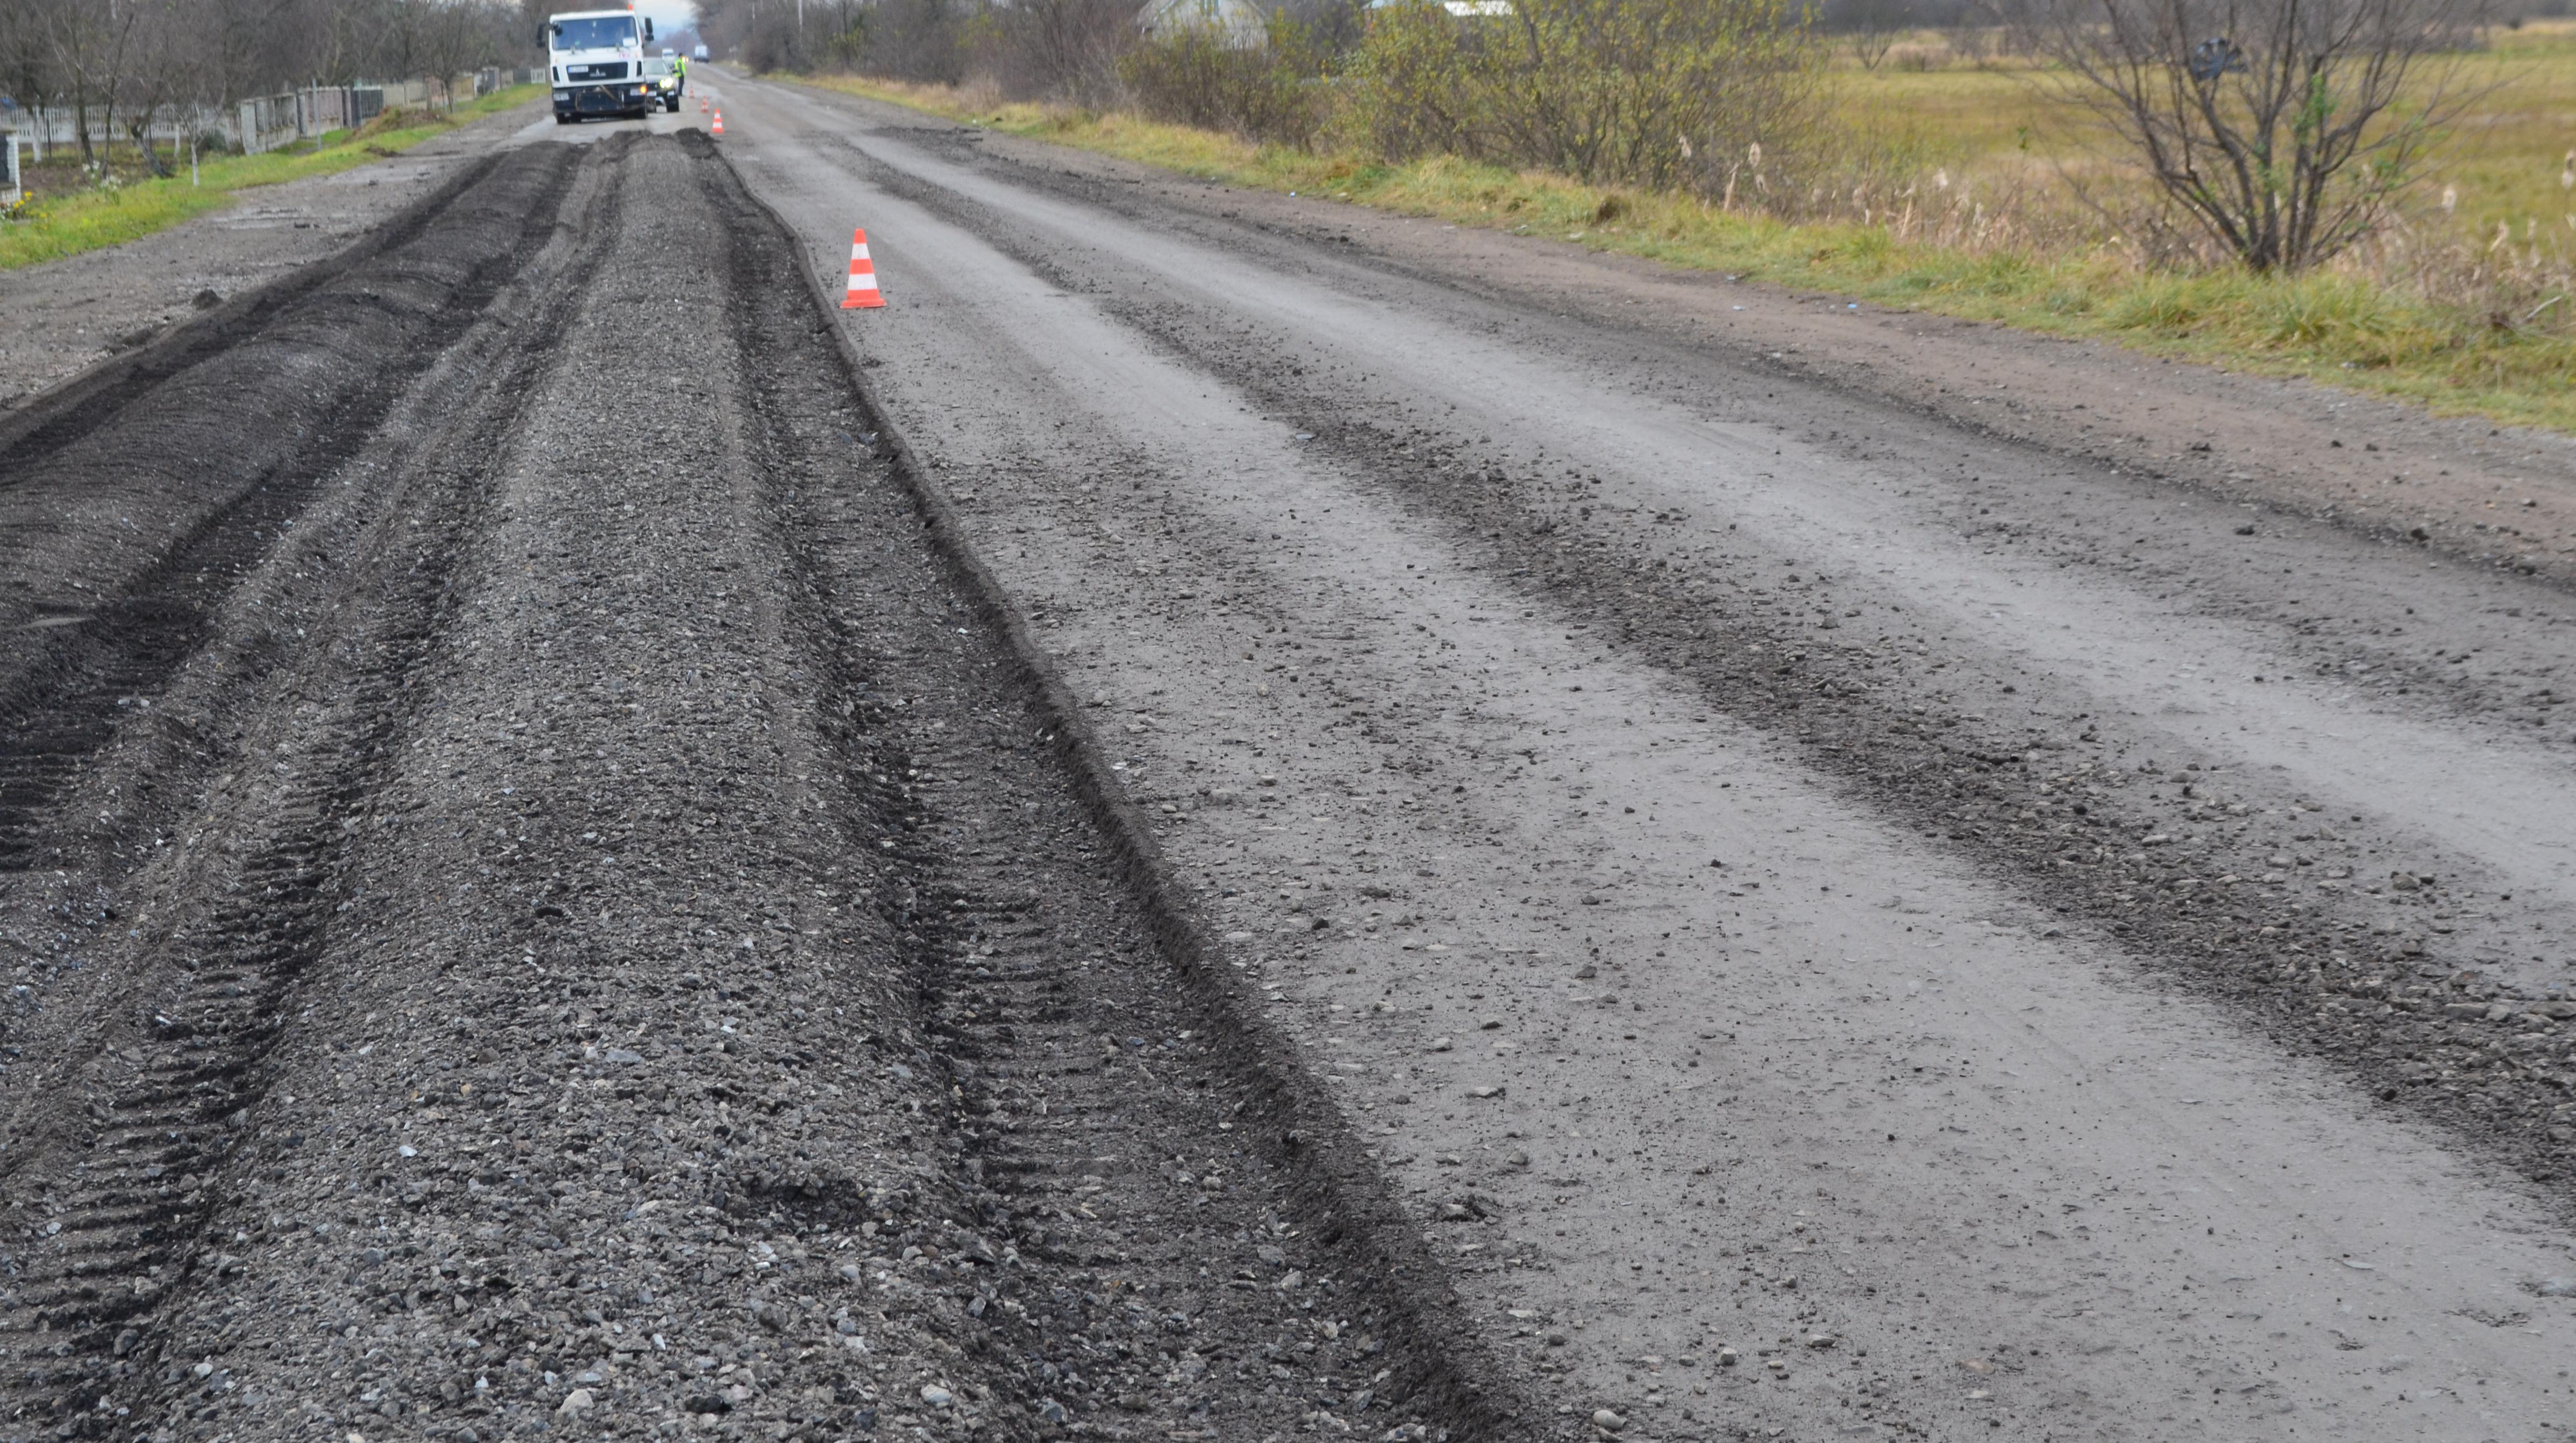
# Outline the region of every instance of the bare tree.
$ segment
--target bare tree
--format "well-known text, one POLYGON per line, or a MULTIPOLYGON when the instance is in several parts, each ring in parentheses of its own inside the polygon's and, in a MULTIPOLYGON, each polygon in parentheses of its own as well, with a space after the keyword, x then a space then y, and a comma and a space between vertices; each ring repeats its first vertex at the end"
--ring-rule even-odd
POLYGON ((118 7, 105 0, 47 0, 34 11, 52 68, 66 90, 73 114, 75 133, 85 167, 101 163, 101 146, 112 137, 120 86, 139 11, 135 6, 118 7), (103 135, 94 135, 91 124, 91 107, 104 104, 103 135))
POLYGON ((11 0, 0 4, 0 89, 40 118, 59 94, 58 79, 37 7, 31 0, 11 0))
POLYGON ((277 92, 317 77, 339 73, 334 46, 346 27, 336 21, 345 0, 190 0, 185 7, 193 34, 203 101, 219 107, 244 97, 277 92))
POLYGON ((416 6, 426 11, 419 32, 419 58, 423 73, 437 84, 445 108, 452 111, 455 104, 454 77, 476 65, 488 52, 480 6, 464 3, 434 3, 430 0, 413 0, 416 6))
POLYGON ((2041 50, 2064 69, 2072 95, 2098 114, 2134 153, 2156 185, 2228 252, 2256 270, 2300 269, 2325 260, 2372 231, 2393 197, 2418 174, 2443 128, 2473 96, 2457 59, 2460 46, 2476 37, 2475 0, 2058 0, 2035 29, 2041 50))
POLYGON ((174 0, 121 0, 133 26, 115 83, 127 135, 152 176, 167 178, 175 172, 154 145, 151 132, 155 122, 174 112, 195 74, 195 37, 190 26, 191 13, 174 0))
POLYGON ((1904 0, 1857 0, 1848 7, 1848 37, 1855 58, 1866 71, 1873 71, 1883 62, 1896 40, 1912 29, 1912 6, 1904 0))
POLYGON ((373 34, 359 61, 376 71, 374 78, 403 81, 422 73, 430 45, 430 35, 435 17, 432 6, 424 0, 380 0, 370 6, 373 34))
POLYGON ((702 0, 698 7, 698 28, 719 54, 735 55, 754 71, 805 71, 815 68, 817 30, 829 33, 830 27, 822 21, 819 0, 811 7, 788 0, 702 0))

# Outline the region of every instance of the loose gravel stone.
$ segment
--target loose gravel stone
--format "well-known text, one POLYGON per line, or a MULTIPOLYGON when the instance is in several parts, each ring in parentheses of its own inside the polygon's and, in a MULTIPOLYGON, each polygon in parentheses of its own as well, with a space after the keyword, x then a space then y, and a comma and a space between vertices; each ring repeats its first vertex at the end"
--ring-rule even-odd
POLYGON ((76 897, 102 923, 48 1007, 15 1015, 0 1090, 14 1127, 0 1205, 17 1238, 0 1321, 0 1436, 75 1435, 112 1416, 120 1438, 488 1436, 573 1428, 639 1435, 695 1424, 756 1437, 1096 1433, 1264 1437, 1327 1411, 1386 1429, 1449 1406, 1391 1273, 1367 1274, 1336 1138, 1287 1128, 1257 1040, 1176 971, 1004 641, 933 547, 892 459, 850 441, 861 411, 780 237, 704 140, 618 140, 578 151, 532 146, 431 220, 412 249, 314 293, 132 419, 107 408, 16 472, 10 504, 51 512, 51 531, 0 560, 109 597, 182 589, 109 625, 20 630, 0 654, 18 719, 56 716, 65 762, 0 812, 0 849, 49 864, 0 873, 0 919, 76 897), (700 337, 692 364, 639 384, 637 334, 700 337), (123 544, 128 516, 197 540, 185 572, 123 544), (227 493, 172 478, 266 476, 227 493))

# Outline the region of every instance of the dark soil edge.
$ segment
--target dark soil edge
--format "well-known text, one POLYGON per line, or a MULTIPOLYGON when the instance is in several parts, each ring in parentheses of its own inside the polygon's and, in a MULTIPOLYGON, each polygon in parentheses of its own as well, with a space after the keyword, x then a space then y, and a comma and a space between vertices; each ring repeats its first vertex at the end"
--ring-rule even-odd
POLYGON ((1046 739, 1070 777, 1073 792, 1114 847, 1116 871, 1137 899, 1151 941, 1183 985, 1189 1004, 1235 1044, 1227 1067, 1270 1125, 1251 1133, 1320 1220, 1319 1240, 1393 1324, 1403 1392, 1421 1399, 1463 1436, 1501 1441, 1541 1437, 1525 1420, 1538 1412, 1454 1311, 1462 1302, 1380 1176, 1355 1160, 1361 1151, 1328 1096, 1308 1077, 1288 1046, 1252 1019, 1212 959, 1215 953, 1141 811, 1123 792, 1073 698, 998 578, 974 551, 951 500, 929 473, 865 375, 864 364, 828 289, 794 230, 726 157, 725 167, 795 258, 830 333, 848 386, 874 425, 893 474, 923 518, 926 538, 987 626, 1003 640, 1014 684, 1050 729, 1046 739))
POLYGON ((436 215, 481 180, 500 162, 501 151, 489 151, 462 164, 440 185, 338 251, 236 295, 212 310, 177 322, 145 344, 56 383, 0 415, 0 476, 16 471, 34 456, 68 443, 161 382, 248 337, 283 308, 349 270, 417 236, 436 215))

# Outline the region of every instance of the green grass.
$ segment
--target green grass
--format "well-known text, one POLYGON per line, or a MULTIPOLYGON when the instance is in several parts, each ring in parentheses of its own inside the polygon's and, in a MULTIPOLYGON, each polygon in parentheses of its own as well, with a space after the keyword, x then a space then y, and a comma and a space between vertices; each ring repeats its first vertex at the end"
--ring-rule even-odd
POLYGON ((2576 246, 2576 191, 2566 184, 2576 152, 2576 26, 2561 22, 2499 33, 2492 52, 2473 61, 2473 77, 2488 89, 2456 127, 2455 142, 2436 165, 2430 184, 2457 191, 2456 220, 2464 237, 2489 238, 2501 222, 2519 239, 2527 229, 2554 228, 2561 246, 2576 246))
MULTIPOLYGON (((1114 155, 1223 183, 1331 198, 1395 212, 1564 240, 1672 264, 2054 334, 2106 340, 2148 352, 2405 398, 2445 412, 2576 431, 2576 296, 2545 310, 2535 326, 2520 312, 2498 313, 2489 294, 2448 298, 2349 267, 2281 278, 2234 270, 2164 271, 2062 226, 2027 228, 2027 240, 1970 234, 1961 190, 2009 197, 2012 181, 2042 176, 2083 158, 2083 134, 2066 105, 2024 74, 1980 68, 1864 72, 1846 66, 1836 103, 1848 124, 1893 138, 1927 171, 1914 204, 1952 204, 1948 226, 1791 222, 1671 194, 1640 194, 1444 158, 1387 165, 1350 154, 1310 153, 1109 113, 991 102, 970 92, 831 76, 810 81, 1002 131, 1114 155), (1950 172, 1954 189, 1933 191, 1931 170, 1950 172)), ((2576 141, 2576 26, 2507 33, 2493 54, 2476 58, 2498 84, 2433 184, 2459 188, 2458 216, 2427 207, 2428 225, 2458 224, 2457 237, 2492 232, 2492 216, 2513 214, 2516 238, 2547 201, 2576 214, 2576 200, 2558 189, 2557 155, 2576 141)))
POLYGON ((259 155, 212 157, 201 162, 196 183, 183 171, 172 179, 136 181, 40 199, 32 207, 33 217, 0 223, 0 272, 128 242, 230 204, 238 191, 313 176, 332 174, 405 150, 474 118, 524 104, 546 93, 546 86, 514 86, 457 107, 452 117, 394 127, 372 124, 356 132, 334 132, 318 140, 259 155))

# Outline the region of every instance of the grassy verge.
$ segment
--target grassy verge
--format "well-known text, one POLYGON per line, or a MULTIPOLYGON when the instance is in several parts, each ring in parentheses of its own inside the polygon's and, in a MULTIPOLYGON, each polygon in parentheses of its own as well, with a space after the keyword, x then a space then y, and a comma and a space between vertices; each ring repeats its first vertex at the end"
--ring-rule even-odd
POLYGON ((229 204, 238 191, 306 177, 335 173, 405 150, 471 119, 522 104, 547 92, 544 86, 511 87, 457 107, 451 117, 364 127, 260 155, 212 157, 201 162, 195 184, 184 171, 173 179, 135 181, 36 201, 31 218, 0 223, 0 272, 131 241, 229 204))
MULTIPOLYGON (((1963 225, 1792 223, 1669 194, 1641 194, 1442 158, 1387 165, 1348 155, 1308 153, 1116 114, 984 103, 968 92, 831 76, 810 82, 1011 133, 1117 156, 1229 184, 1317 196, 1451 222, 1561 239, 1681 266, 2049 333, 2114 341, 2144 351, 2406 398, 2438 411, 2576 431, 2576 296, 2537 299, 2538 315, 2451 300, 2350 267, 2290 277, 2146 268, 2115 246, 2054 241, 2018 245, 1965 235, 1963 225)), ((1956 76, 1882 75, 1887 89, 1849 105, 1879 118, 1940 110, 1932 98, 1984 115, 1985 152, 1958 157, 1973 166, 2002 150, 2021 161, 2034 125, 2028 88, 2011 78, 1970 71, 1956 76)), ((2548 56, 2576 75, 2576 42, 2548 56)), ((1967 211, 1956 192, 1946 192, 1954 219, 1967 211)), ((2536 138, 2516 129, 2517 149, 2532 149, 2536 138)))
MULTIPOLYGON (((2450 238, 2484 244, 2502 223, 2519 233, 2533 219, 2573 240, 2563 218, 2576 204, 2563 182, 2568 151, 2576 150, 2576 115, 2567 98, 2576 92, 2576 21, 2550 20, 2487 32, 2485 48, 2459 56, 2456 84, 2473 99, 2452 127, 2452 142, 2434 154, 2422 188, 2426 221, 2450 238), (2440 210, 2437 199, 2447 191, 2455 198, 2451 210, 2440 210)), ((2002 189, 2055 180, 2067 168, 2095 167, 2119 149, 2094 115, 2075 103, 2053 75, 2027 61, 1995 60, 1973 64, 1953 60, 1914 70, 1889 64, 1868 72, 1846 62, 1836 67, 1836 98, 1844 126, 1888 148, 2002 189)), ((1920 42, 1900 47, 1939 56, 1938 37, 1927 32, 1920 42)))

